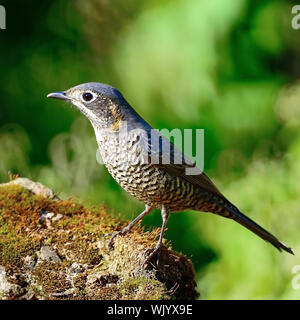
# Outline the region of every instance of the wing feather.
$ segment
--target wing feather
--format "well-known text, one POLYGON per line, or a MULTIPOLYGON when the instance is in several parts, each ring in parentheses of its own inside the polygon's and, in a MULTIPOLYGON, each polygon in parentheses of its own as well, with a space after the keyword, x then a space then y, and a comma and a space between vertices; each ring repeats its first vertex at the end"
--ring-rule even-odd
POLYGON ((206 174, 197 167, 195 163, 182 153, 172 142, 162 135, 156 130, 152 129, 151 133, 143 134, 141 138, 141 144, 142 154, 145 160, 149 163, 152 163, 156 167, 174 176, 177 176, 195 185, 199 186, 203 189, 219 196, 230 203, 222 194, 206 174), (187 170, 192 168, 198 169, 199 174, 187 174, 187 170))

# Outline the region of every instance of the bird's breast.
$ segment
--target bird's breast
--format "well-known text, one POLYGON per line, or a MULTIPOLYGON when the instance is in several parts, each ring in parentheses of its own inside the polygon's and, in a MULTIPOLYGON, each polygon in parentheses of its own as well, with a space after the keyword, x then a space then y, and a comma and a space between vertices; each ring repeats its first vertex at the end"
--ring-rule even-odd
POLYGON ((112 137, 102 136, 97 139, 101 156, 105 165, 112 176, 126 191, 139 200, 147 204, 157 207, 160 201, 161 195, 165 188, 166 178, 161 171, 148 162, 143 153, 140 143, 140 136, 134 136, 129 139, 121 139, 117 137, 112 137))
POLYGON ((163 204, 173 211, 179 211, 194 208, 203 207, 204 202, 208 200, 209 195, 198 187, 188 182, 181 177, 173 176, 162 169, 148 162, 148 158, 144 158, 143 150, 140 144, 140 138, 137 136, 133 136, 129 139, 121 139, 116 136, 102 136, 97 138, 99 148, 103 161, 111 175, 120 185, 124 189, 138 200, 155 208, 161 208, 163 204))

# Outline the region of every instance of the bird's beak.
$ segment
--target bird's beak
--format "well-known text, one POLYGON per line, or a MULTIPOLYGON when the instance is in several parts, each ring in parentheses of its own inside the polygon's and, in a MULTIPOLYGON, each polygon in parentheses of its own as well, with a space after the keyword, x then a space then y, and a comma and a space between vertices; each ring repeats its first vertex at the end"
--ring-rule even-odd
POLYGON ((47 98, 51 98, 63 100, 68 101, 71 99, 66 95, 66 93, 62 91, 63 92, 57 92, 51 93, 47 95, 47 98))

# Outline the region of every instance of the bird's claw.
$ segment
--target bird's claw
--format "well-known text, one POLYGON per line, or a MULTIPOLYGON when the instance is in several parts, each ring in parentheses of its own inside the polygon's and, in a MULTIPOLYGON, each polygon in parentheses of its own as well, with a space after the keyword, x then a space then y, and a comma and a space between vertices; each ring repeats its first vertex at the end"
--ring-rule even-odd
POLYGON ((104 239, 108 237, 108 236, 112 236, 111 237, 107 245, 106 246, 106 247, 109 252, 112 248, 113 247, 112 244, 115 237, 120 235, 124 235, 129 231, 124 230, 120 230, 122 231, 119 231, 115 233, 108 233, 103 236, 104 239))
POLYGON ((148 251, 152 251, 151 252, 145 259, 142 264, 143 269, 144 268, 149 264, 151 259, 155 256, 156 256, 155 266, 157 267, 159 264, 160 255, 160 251, 161 247, 159 246, 157 246, 153 249, 146 249, 145 251, 145 255, 146 255, 148 251))

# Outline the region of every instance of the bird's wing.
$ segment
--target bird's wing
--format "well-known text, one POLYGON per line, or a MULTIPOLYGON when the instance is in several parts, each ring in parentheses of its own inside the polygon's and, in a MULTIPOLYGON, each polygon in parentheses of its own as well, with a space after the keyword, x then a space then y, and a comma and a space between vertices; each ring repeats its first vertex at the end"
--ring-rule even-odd
POLYGON ((154 166, 163 170, 171 175, 180 177, 185 180, 193 184, 200 186, 201 188, 219 196, 229 202, 221 193, 207 175, 196 166, 196 163, 193 162, 180 151, 173 143, 153 129, 145 135, 142 135, 140 142, 143 157, 148 163, 152 163, 154 166), (194 170, 198 174, 187 174, 187 170, 190 171, 194 170))
POLYGON ((142 153, 149 164, 149 161, 155 166, 174 176, 178 176, 191 183, 199 186, 203 189, 208 191, 216 195, 225 200, 224 206, 226 210, 225 214, 221 212, 217 212, 217 214, 234 220, 277 248, 279 251, 284 250, 294 255, 293 250, 278 240, 277 238, 239 211, 240 210, 236 207, 224 197, 204 172, 194 175, 190 175, 186 174, 186 169, 196 168, 195 164, 189 159, 167 139, 158 133, 151 133, 151 137, 155 136, 154 140, 159 138, 161 142, 159 147, 157 147, 157 143, 153 143, 149 138, 149 133, 147 140, 145 137, 141 139, 141 145, 142 153), (153 164, 152 159, 156 160, 154 164, 153 164), (183 162, 180 164, 180 159, 183 162), (172 160, 167 163, 169 159, 172 160))

